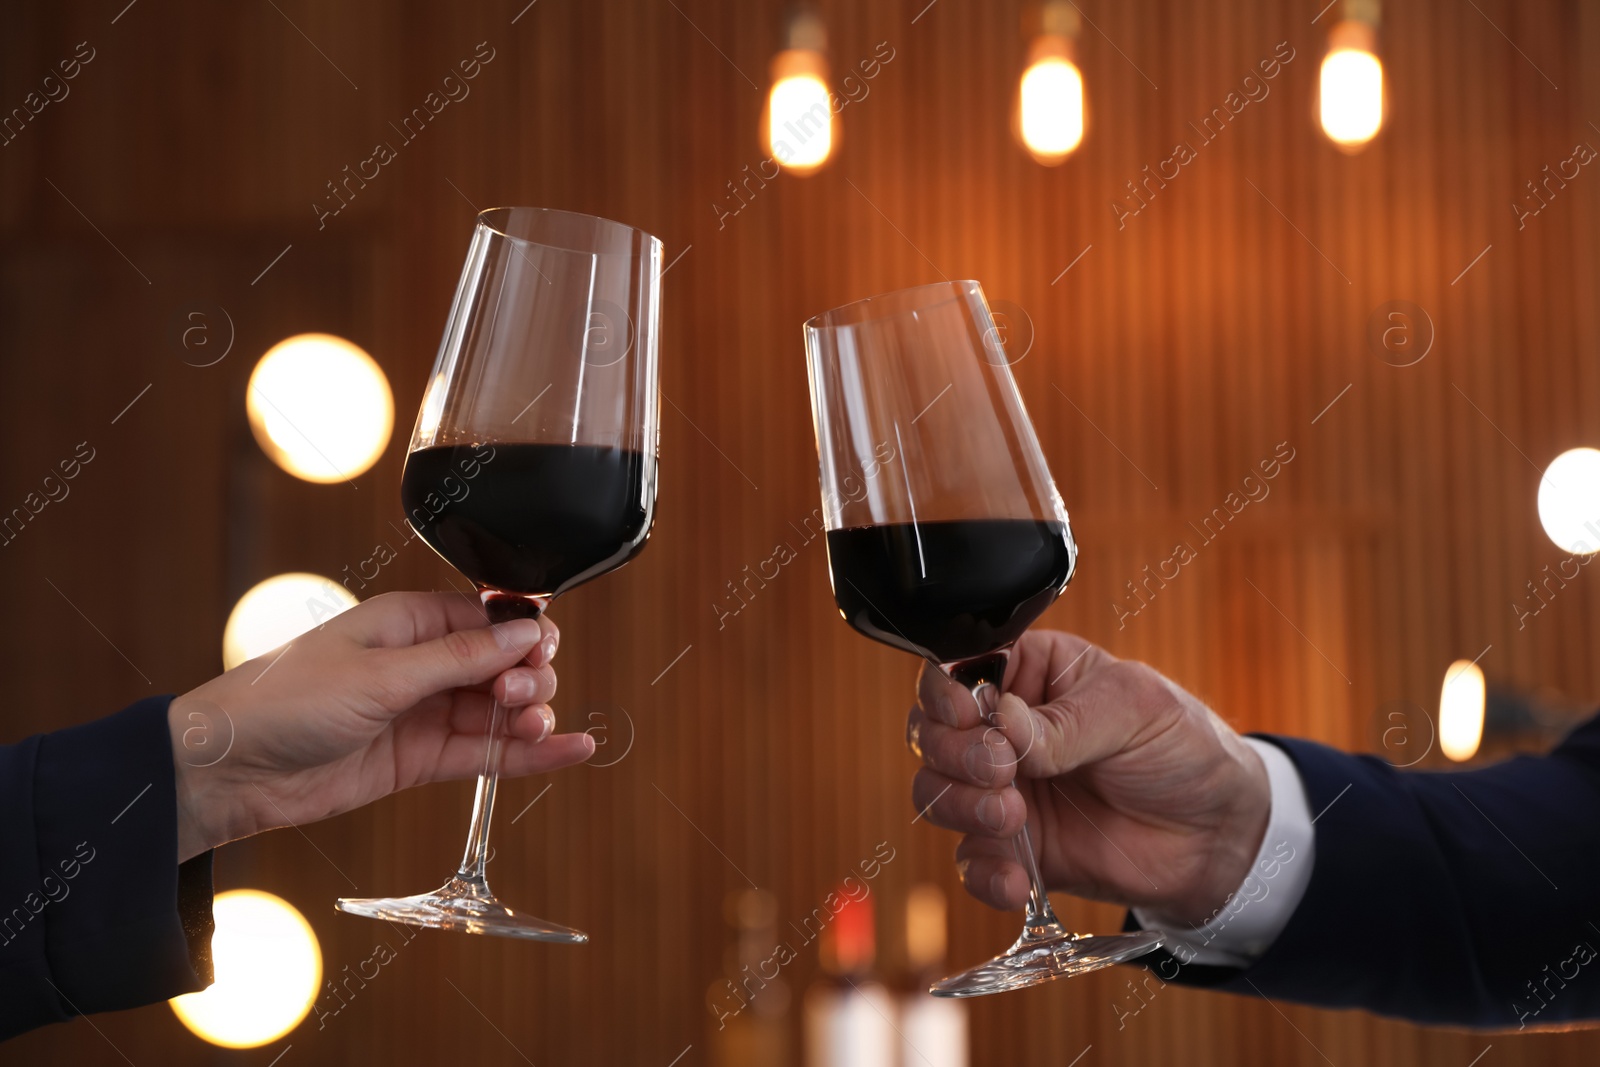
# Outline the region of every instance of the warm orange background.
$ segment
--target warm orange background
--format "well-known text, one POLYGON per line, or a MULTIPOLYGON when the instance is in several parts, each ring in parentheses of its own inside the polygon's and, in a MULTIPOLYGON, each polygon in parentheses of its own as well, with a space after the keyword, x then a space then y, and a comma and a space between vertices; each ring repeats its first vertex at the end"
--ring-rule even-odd
MULTIPOLYGON (((630 1063, 707 1063, 706 990, 728 940, 720 902, 749 879, 776 892, 784 918, 803 915, 882 840, 898 851, 876 884, 888 964, 905 888, 927 878, 955 889, 948 834, 912 820, 902 729, 915 663, 852 634, 833 613, 821 547, 813 543, 722 630, 713 605, 818 505, 799 323, 808 315, 873 292, 946 278, 978 277, 1033 346, 1016 370, 1084 549, 1079 579, 1047 618, 1163 668, 1237 724, 1374 750, 1391 701, 1432 708, 1446 663, 1479 654, 1492 682, 1553 687, 1582 704, 1600 693, 1592 633, 1600 598, 1588 572, 1520 631, 1512 604, 1558 551, 1539 530, 1534 503, 1541 467, 1566 447, 1598 444, 1597 176, 1587 168, 1519 231, 1512 205, 1527 182, 1600 136, 1600 13, 1590 4, 1493 0, 1388 4, 1381 37, 1392 103, 1388 127, 1364 155, 1342 156, 1318 132, 1311 102, 1326 27, 1317 2, 1086 2, 1082 51, 1093 122, 1083 149, 1058 170, 1036 166, 1012 142, 1007 115, 1025 49, 1016 0, 825 3, 835 80, 887 42, 894 56, 841 116, 839 151, 819 175, 769 182, 734 216, 728 186, 765 157, 757 122, 783 12, 776 0, 513 0, 443 4, 96 1, 13 5, 0 32, 0 105, 9 110, 83 40, 96 58, 0 155, 0 507, 10 509, 84 439, 98 457, 0 556, 9 739, 101 715, 145 694, 189 688, 218 669, 221 626, 234 597, 280 569, 338 574, 393 536, 402 453, 478 205, 537 204, 597 213, 651 229, 676 261, 665 281, 661 507, 654 541, 638 562, 562 602, 559 711, 573 729, 598 709, 625 707, 637 736, 622 763, 568 772, 513 826, 544 781, 504 787, 492 874, 505 898, 593 933, 589 948, 538 947, 435 934, 418 939, 340 1016, 253 1053, 226 1054, 198 1043, 160 1006, 28 1035, 0 1058, 47 1062, 160 1063, 284 1063, 630 1063), (282 336, 312 329, 349 336, 385 366, 397 395, 397 437, 356 487, 303 485, 269 465, 247 432, 242 397, 253 359, 282 336), (1222 135, 1120 230, 1110 203, 1285 40, 1296 56, 1222 135), (483 40, 496 56, 435 121, 320 231, 311 204, 483 40), (1113 602, 1284 441, 1296 457, 1219 538, 1121 630, 1113 602), (1373 309, 1397 299, 1425 308, 1437 340, 1417 366, 1386 366, 1364 337, 1373 309), (238 333, 230 356, 211 368, 185 366, 174 326, 196 307, 225 308, 238 333)), ((1118 970, 974 1004, 975 1063, 1117 1063, 1468 1064, 1588 1064, 1593 1036, 1479 1036, 1171 989, 1119 1032, 1112 1008, 1130 974, 1118 970)), ((383 928, 332 911, 336 895, 423 890, 458 856, 470 791, 463 783, 222 850, 217 881, 282 893, 314 923, 331 973, 368 957, 383 928)), ((1017 920, 955 897, 951 954, 966 963, 1010 940, 1017 920)), ((374 588, 444 587, 455 576, 414 541, 374 588)), ((1074 926, 1111 929, 1118 909, 1064 902, 1074 926)), ((817 973, 813 949, 788 970, 796 990, 817 973)), ((1504 937, 1525 919, 1508 901, 1504 937)))

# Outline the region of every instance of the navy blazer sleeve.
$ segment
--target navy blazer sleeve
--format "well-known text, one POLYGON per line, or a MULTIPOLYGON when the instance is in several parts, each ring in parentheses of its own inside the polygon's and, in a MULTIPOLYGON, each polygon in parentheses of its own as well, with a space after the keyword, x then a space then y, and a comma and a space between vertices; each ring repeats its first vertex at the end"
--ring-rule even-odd
POLYGON ((1325 1007, 1355 1007, 1424 1023, 1517 1028, 1600 1018, 1600 722, 1599 716, 1584 723, 1547 757, 1519 757, 1475 771, 1404 772, 1373 756, 1355 756, 1303 740, 1266 737, 1289 753, 1301 775, 1315 820, 1315 861, 1309 886, 1290 921, 1262 958, 1245 970, 1178 964, 1170 957, 1151 960, 1163 978, 1325 1007))
POLYGON ((210 982, 211 854, 177 863, 176 800, 172 749, 167 721, 168 696, 144 700, 110 717, 0 748, 0 926, 0 1039, 81 1014, 139 1006, 202 988, 210 982))

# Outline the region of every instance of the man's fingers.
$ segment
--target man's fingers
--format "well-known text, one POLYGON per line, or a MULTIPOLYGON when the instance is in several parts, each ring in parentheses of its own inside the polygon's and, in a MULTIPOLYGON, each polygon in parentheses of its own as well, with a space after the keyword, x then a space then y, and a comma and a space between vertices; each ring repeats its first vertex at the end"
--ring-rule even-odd
POLYGON ((913 751, 929 767, 952 779, 978 787, 999 788, 1011 782, 1015 775, 1018 762, 1016 754, 1003 732, 996 726, 981 725, 965 730, 952 728, 926 718, 918 709, 913 709, 907 737, 913 751))
MULTIPOLYGON (((1055 631, 1029 630, 1018 642, 1008 660, 1004 688, 1008 692, 1016 692, 1030 702, 1049 699, 1074 689, 1119 660, 1103 649, 1074 634, 1055 631)), ((931 720, 956 728, 970 728, 978 724, 994 704, 981 710, 969 691, 932 664, 923 663, 918 682, 918 705, 931 720)))
POLYGON ((918 684, 918 704, 929 719, 954 728, 970 728, 979 724, 981 717, 978 707, 971 694, 965 687, 949 678, 943 671, 929 663, 923 662, 918 684))
POLYGON ((996 721, 1018 755, 1018 775, 1037 779, 1065 774, 1081 766, 1096 763, 1132 748, 1170 723, 1181 708, 1159 675, 1134 661, 1116 661, 1085 676, 1079 684, 1032 709, 1011 694, 1002 699, 996 711, 996 721))
POLYGON ((1026 820, 1026 805, 1020 793, 1014 788, 984 789, 958 782, 926 767, 918 771, 913 782, 913 803, 921 818, 942 827, 968 833, 1008 838, 1020 832, 1026 820))
POLYGON ((982 836, 968 836, 961 841, 956 850, 957 871, 968 893, 983 903, 1000 910, 1015 910, 1025 906, 1029 895, 1029 885, 1026 871, 1016 859, 1013 847, 1010 842, 982 836))
POLYGON ((1075 634, 1059 631, 1030 630, 1018 641, 1010 658, 1011 667, 1005 688, 1022 696, 1031 703, 1043 702, 1071 689, 1094 672, 1118 660, 1102 648, 1075 634))

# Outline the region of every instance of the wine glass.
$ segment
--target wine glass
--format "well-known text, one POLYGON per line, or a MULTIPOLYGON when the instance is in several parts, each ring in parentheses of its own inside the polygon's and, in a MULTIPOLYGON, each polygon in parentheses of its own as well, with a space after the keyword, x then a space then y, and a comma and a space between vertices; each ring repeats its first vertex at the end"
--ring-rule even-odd
MULTIPOLYGON (((978 282, 968 280, 931 284, 865 299, 814 317, 804 325, 830 571, 835 598, 844 620, 866 636, 925 658, 968 689, 986 713, 998 699, 1011 646, 1063 590, 1074 572, 1077 554, 1066 513, 1013 380, 1002 340, 978 282)), ((1129 960, 1159 947, 1162 938, 1151 931, 1100 937, 1070 933, 1052 913, 1026 825, 1012 842, 1031 883, 1022 937, 1001 955, 931 986, 934 995, 968 997, 1022 988, 1129 960)))
MULTIPOLYGON (((490 624, 539 616, 557 595, 624 564, 642 549, 651 529, 655 497, 659 418, 657 350, 662 243, 641 230, 596 217, 540 208, 494 208, 480 213, 411 443, 400 488, 408 522, 433 549, 475 585, 490 624)), ((493 700, 467 844, 458 872, 438 890, 416 896, 338 900, 345 912, 420 926, 544 941, 583 943, 587 934, 514 911, 492 895, 485 878, 489 828, 503 742, 503 709, 493 700)))

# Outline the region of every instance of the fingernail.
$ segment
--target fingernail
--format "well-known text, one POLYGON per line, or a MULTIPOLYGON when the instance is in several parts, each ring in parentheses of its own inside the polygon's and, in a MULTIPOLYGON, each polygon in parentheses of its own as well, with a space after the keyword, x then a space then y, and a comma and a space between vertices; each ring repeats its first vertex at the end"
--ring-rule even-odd
POLYGON ((507 675, 505 686, 506 702, 512 704, 522 704, 531 700, 535 692, 535 683, 531 677, 521 674, 507 675))
POLYGON ((540 643, 540 647, 543 663, 549 663, 556 653, 558 642, 556 635, 552 634, 544 638, 545 639, 540 643))
POLYGON ((974 700, 978 707, 981 718, 987 722, 994 722, 994 716, 998 707, 998 695, 994 685, 984 684, 974 695, 974 700))
POLYGON ((976 810, 977 817, 982 824, 991 831, 998 832, 1003 828, 1005 821, 1004 804, 999 794, 991 793, 980 800, 976 810))
POLYGON ((542 630, 537 621, 530 619, 517 619, 494 625, 492 629, 496 640, 502 650, 509 651, 520 651, 531 650, 537 643, 542 630))
POLYGON ((961 859, 956 861, 955 868, 959 879, 965 884, 967 872, 970 866, 971 861, 968 859, 961 859))
POLYGON ((553 710, 547 706, 543 706, 539 708, 539 713, 544 723, 544 729, 538 740, 541 742, 550 736, 554 731, 556 723, 553 710))
POLYGON ((993 759, 986 746, 981 743, 970 745, 965 755, 965 764, 969 779, 986 784, 994 778, 995 765, 993 759))
POLYGON ((911 752, 919 759, 923 758, 923 752, 920 745, 920 734, 923 724, 919 721, 912 724, 908 729, 907 742, 911 752))

